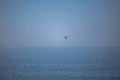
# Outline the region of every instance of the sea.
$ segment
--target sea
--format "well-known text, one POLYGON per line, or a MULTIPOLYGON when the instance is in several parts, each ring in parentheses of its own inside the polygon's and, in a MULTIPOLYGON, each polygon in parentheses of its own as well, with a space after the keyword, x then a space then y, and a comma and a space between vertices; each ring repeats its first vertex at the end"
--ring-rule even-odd
POLYGON ((0 80, 120 80, 120 47, 39 47, 35 48, 1 48, 0 51, 0 80))

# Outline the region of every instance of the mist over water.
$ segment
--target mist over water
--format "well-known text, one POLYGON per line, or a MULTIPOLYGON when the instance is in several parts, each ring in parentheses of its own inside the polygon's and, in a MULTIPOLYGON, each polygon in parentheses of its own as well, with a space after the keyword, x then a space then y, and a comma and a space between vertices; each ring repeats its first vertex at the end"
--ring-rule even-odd
POLYGON ((4 49, 0 49, 0 80, 120 80, 120 57, 119 59, 120 53, 120 47, 101 47, 97 48, 83 47, 62 47, 54 48, 56 47, 52 48, 24 48, 4 49))
POLYGON ((0 80, 120 80, 120 6, 120 0, 0 0, 0 80), (67 37, 65 41, 65 36, 69 36, 67 37), (113 45, 114 47, 109 47, 113 45), (115 46, 119 46, 119 47, 115 47, 115 46))

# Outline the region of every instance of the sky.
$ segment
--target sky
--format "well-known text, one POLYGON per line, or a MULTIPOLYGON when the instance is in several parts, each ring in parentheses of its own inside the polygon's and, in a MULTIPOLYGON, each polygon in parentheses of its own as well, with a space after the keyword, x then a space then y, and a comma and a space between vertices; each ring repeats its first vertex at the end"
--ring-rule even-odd
POLYGON ((0 0, 0 47, 4 48, 8 48, 29 47, 53 47, 60 46, 62 47, 66 46, 70 47, 75 46, 91 46, 89 47, 97 46, 120 46, 120 1, 118 0, 0 0), (68 39, 66 41, 63 37, 67 35, 68 35, 68 39))

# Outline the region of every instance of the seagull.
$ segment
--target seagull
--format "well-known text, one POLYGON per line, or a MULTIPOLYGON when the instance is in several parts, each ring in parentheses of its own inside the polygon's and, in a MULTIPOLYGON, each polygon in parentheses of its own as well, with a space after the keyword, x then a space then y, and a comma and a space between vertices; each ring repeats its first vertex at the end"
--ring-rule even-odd
POLYGON ((63 37, 65 38, 63 39, 67 40, 68 36, 69 35, 63 37))

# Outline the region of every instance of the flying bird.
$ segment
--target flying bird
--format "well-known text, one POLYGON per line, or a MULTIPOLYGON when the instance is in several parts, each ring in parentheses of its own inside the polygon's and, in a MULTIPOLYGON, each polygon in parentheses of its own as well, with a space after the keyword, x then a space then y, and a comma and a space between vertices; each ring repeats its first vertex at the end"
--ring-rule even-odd
POLYGON ((68 35, 63 37, 65 38, 63 39, 67 40, 68 39, 68 35))

